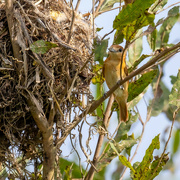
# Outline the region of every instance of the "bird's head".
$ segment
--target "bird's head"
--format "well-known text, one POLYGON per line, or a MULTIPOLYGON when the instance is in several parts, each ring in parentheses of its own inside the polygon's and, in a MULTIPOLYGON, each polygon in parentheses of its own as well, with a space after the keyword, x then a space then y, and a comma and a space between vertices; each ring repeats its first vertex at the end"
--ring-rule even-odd
POLYGON ((123 47, 119 45, 113 45, 108 49, 109 51, 109 53, 108 53, 110 56, 117 57, 121 58, 123 51, 123 47))

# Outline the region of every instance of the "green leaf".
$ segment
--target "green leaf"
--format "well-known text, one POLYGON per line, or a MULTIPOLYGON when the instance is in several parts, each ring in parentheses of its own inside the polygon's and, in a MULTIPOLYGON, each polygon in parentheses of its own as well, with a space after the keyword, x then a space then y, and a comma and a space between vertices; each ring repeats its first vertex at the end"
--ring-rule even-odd
POLYGON ((106 169, 107 168, 103 168, 101 171, 97 172, 96 171, 93 179, 94 180, 96 180, 105 179, 106 169))
POLYGON ((114 36, 114 40, 113 44, 121 44, 123 41, 124 35, 121 30, 119 30, 117 29, 114 36))
MULTIPOLYGON (((99 83, 97 83, 95 89, 96 87, 96 91, 94 92, 96 92, 95 97, 97 99, 103 95, 104 93, 103 85, 99 83)), ((96 108, 97 117, 103 117, 103 113, 105 108, 105 102, 103 102, 102 105, 98 106, 98 108, 96 108)))
POLYGON ((169 39, 169 35, 173 26, 174 26, 177 21, 179 17, 179 6, 177 6, 173 7, 173 8, 169 10, 168 15, 168 16, 164 21, 160 28, 160 29, 157 33, 156 49, 159 49, 167 45, 169 39))
POLYGON ((138 114, 133 115, 135 116, 130 116, 130 120, 129 121, 125 123, 126 122, 121 122, 120 126, 115 137, 114 138, 115 141, 118 142, 121 140, 124 140, 128 138, 128 133, 133 123, 136 122, 137 118, 138 118, 138 114))
POLYGON ((131 109, 135 107, 133 106, 136 106, 139 101, 144 97, 144 95, 147 91, 148 87, 146 87, 141 94, 139 94, 136 98, 135 97, 132 101, 128 102, 128 106, 129 108, 127 109, 131 109))
POLYGON ((98 83, 102 84, 104 82, 104 78, 102 74, 102 70, 103 66, 99 64, 97 64, 93 66, 93 72, 95 75, 92 79, 91 81, 94 85, 98 83))
POLYGON ((103 28, 104 27, 100 28, 96 28, 96 32, 98 32, 102 30, 103 28))
POLYGON ((107 39, 100 41, 97 39, 95 39, 94 42, 94 51, 95 57, 94 55, 94 60, 97 61, 102 65, 103 63, 103 58, 107 56, 106 50, 108 46, 108 39, 107 39))
POLYGON ((170 75, 172 76, 170 76, 171 80, 171 84, 174 84, 177 80, 177 76, 170 75))
POLYGON ((155 159, 151 164, 149 170, 147 171, 144 179, 150 179, 148 180, 152 179, 151 180, 155 178, 159 173, 162 169, 169 159, 168 154, 164 154, 163 158, 162 159, 162 161, 161 158, 161 157, 155 157, 155 159), (161 161, 160 164, 159 163, 160 159, 161 161))
POLYGON ((176 105, 174 106, 180 107, 180 69, 177 76, 177 79, 172 88, 171 93, 169 96, 169 104, 176 105))
MULTIPOLYGON (((73 162, 67 160, 62 158, 60 158, 59 162, 59 166, 62 176, 63 174, 66 170, 66 174, 63 175, 67 177, 65 178, 70 178, 68 177, 72 176, 72 178, 82 178, 82 173, 81 175, 80 167, 73 162), (69 171, 71 170, 72 172, 69 171)), ((82 170, 84 172, 85 172, 83 168, 82 170)))
POLYGON ((30 45, 30 49, 35 53, 40 54, 44 54, 50 50, 52 48, 58 47, 58 45, 54 43, 45 41, 43 40, 39 40, 35 42, 30 45))
MULTIPOLYGON (((129 63, 130 62, 132 64, 139 58, 142 52, 142 37, 138 38, 133 44, 131 44, 128 50, 129 63)), ((137 37, 142 33, 142 29, 140 30, 139 30, 136 36, 137 37)))
POLYGON ((176 130, 174 137, 173 148, 173 153, 174 155, 177 151, 179 147, 180 143, 180 129, 176 130))
POLYGON ((109 10, 113 7, 115 3, 119 3, 119 0, 104 0, 103 4, 102 5, 99 10, 100 11, 104 11, 109 10))
POLYGON ((113 143, 109 142, 109 143, 111 147, 118 156, 119 154, 117 150, 113 143))
POLYGON ((134 70, 135 70, 138 65, 145 59, 151 55, 145 55, 143 54, 140 58, 135 61, 133 65, 129 68, 128 69, 128 73, 130 73, 134 70))
MULTIPOLYGON (((168 88, 166 86, 162 81, 160 81, 157 91, 156 99, 153 104, 151 114, 151 116, 155 116, 159 115, 164 109, 166 111, 168 109, 169 105, 168 100, 169 102, 169 96, 170 92, 168 88)), ((154 92, 156 88, 156 84, 157 78, 155 78, 152 84, 153 90, 154 92)), ((149 102, 150 106, 149 106, 151 109, 151 105, 152 101, 149 102)), ((149 109, 148 110, 149 112, 149 109)))
POLYGON ((126 8, 122 9, 122 10, 116 17, 113 24, 113 28, 116 29, 122 29, 126 26, 132 23, 132 22, 137 20, 141 15, 143 13, 156 1, 154 0, 149 0, 143 1, 143 3, 142 4, 142 0, 136 0, 134 3, 130 4, 127 5, 126 8))
POLYGON ((154 12, 154 13, 158 11, 159 10, 160 10, 167 4, 168 0, 160 0, 162 1, 156 0, 156 2, 151 6, 149 10, 152 12, 154 12))
POLYGON ((135 173, 135 171, 133 167, 132 167, 130 163, 125 156, 121 155, 119 155, 119 159, 123 165, 129 168, 130 168, 131 171, 135 173))
POLYGON ((129 42, 133 39, 134 39, 139 29, 141 29, 143 27, 153 23, 155 16, 154 14, 151 14, 147 12, 143 14, 141 14, 141 15, 136 21, 132 22, 133 23, 125 27, 122 31, 124 35, 126 40, 129 42))
POLYGON ((155 15, 148 12, 147 10, 155 1, 156 0, 151 0, 143 1, 143 4, 141 0, 137 0, 133 3, 128 4, 125 8, 122 9, 122 10, 116 17, 113 23, 113 28, 118 30, 116 35, 115 42, 117 42, 121 41, 123 36, 121 35, 123 34, 126 40, 129 42, 134 38, 138 30, 145 26, 146 26, 153 23, 155 16, 155 15), (118 33, 118 37, 117 35, 118 33))
POLYGON ((151 71, 150 71, 142 75, 137 81, 133 82, 130 83, 128 89, 128 95, 129 93, 128 99, 127 101, 129 102, 139 95, 140 94, 141 94, 146 87, 150 84, 157 74, 157 70, 153 70, 151 71))
MULTIPOLYGON (((108 145, 103 153, 104 154, 102 154, 97 166, 97 170, 99 171, 105 167, 116 157, 117 157, 117 153, 115 153, 115 152, 111 147, 109 143, 108 145)), ((137 139, 136 139, 128 138, 130 139, 123 140, 119 143, 115 142, 110 142, 113 143, 113 147, 115 148, 119 155, 124 149, 130 148, 137 143, 137 139)))
POLYGON ((156 28, 152 33, 147 35, 147 39, 151 49, 154 51, 155 51, 156 45, 157 32, 156 28))
POLYGON ((139 165, 135 170, 136 172, 134 174, 134 178, 132 178, 137 180, 140 179, 144 180, 143 179, 145 180, 146 178, 146 174, 148 171, 150 167, 151 163, 151 162, 153 159, 153 153, 155 149, 159 149, 160 148, 159 135, 157 135, 152 141, 150 145, 146 151, 145 156, 144 156, 142 161, 139 165))

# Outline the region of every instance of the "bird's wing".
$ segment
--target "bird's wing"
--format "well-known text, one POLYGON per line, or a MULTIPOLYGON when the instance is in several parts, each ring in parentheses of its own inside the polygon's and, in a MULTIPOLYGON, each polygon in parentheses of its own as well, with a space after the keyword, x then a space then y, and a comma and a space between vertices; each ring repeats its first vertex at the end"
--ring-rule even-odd
POLYGON ((128 71, 127 66, 124 67, 124 71, 126 75, 127 77, 128 75, 128 71))

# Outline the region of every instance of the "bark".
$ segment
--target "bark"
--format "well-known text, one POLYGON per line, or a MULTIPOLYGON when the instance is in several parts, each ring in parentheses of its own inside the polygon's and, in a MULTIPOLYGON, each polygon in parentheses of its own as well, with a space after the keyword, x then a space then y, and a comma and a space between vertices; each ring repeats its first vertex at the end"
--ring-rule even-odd
POLYGON ((38 127, 42 133, 43 143, 43 151, 44 149, 43 156, 43 179, 46 180, 53 180, 54 178, 54 173, 55 155, 55 147, 53 143, 52 124, 54 123, 48 121, 45 115, 41 106, 38 101, 33 95, 32 93, 26 90, 28 92, 27 97, 27 102, 30 109, 32 115, 38 127))
MULTIPOLYGON (((55 153, 55 147, 53 143, 53 139, 52 128, 53 120, 52 118, 50 123, 48 121, 39 102, 34 96, 31 92, 24 88, 21 88, 25 90, 23 91, 24 95, 25 96, 32 115, 39 129, 42 133, 43 143, 44 154, 43 155, 44 160, 43 163, 43 179, 47 180, 51 180, 54 179, 54 173, 55 153)), ((14 58, 16 58, 19 60, 23 60, 23 58, 21 54, 21 47, 18 43, 17 34, 19 26, 20 27, 16 18, 14 18, 15 16, 14 4, 15 0, 6 0, 6 13, 8 25, 13 51, 14 58)), ((17 70, 20 71, 22 67, 21 68, 22 64, 17 70)))

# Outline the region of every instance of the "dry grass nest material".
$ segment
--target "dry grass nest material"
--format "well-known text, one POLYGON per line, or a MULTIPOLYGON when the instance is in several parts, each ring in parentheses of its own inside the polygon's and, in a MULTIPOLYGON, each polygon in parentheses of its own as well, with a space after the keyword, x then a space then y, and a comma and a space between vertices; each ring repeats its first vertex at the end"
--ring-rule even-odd
POLYGON ((92 32, 89 17, 84 17, 80 14, 72 11, 72 7, 63 0, 56 1, 52 1, 46 4, 37 1, 23 0, 16 0, 13 5, 12 34, 20 51, 18 53, 19 59, 14 57, 12 44, 10 39, 10 35, 6 13, 5 4, 0 3, 0 138, 1 143, 0 148, 2 160, 7 149, 10 145, 18 146, 19 150, 31 153, 35 151, 33 143, 40 144, 39 131, 33 119, 27 102, 29 93, 35 97, 43 110, 48 120, 50 116, 50 111, 53 106, 56 111, 53 121, 58 129, 63 133, 63 129, 71 123, 70 115, 72 111, 78 108, 80 113, 83 109, 81 100, 84 93, 91 99, 91 95, 88 88, 92 75, 91 68, 92 70, 92 32), (59 46, 51 49, 44 54, 38 54, 30 50, 30 45, 37 40, 42 40, 55 43, 59 46), (65 118, 62 118, 62 112, 65 118))

